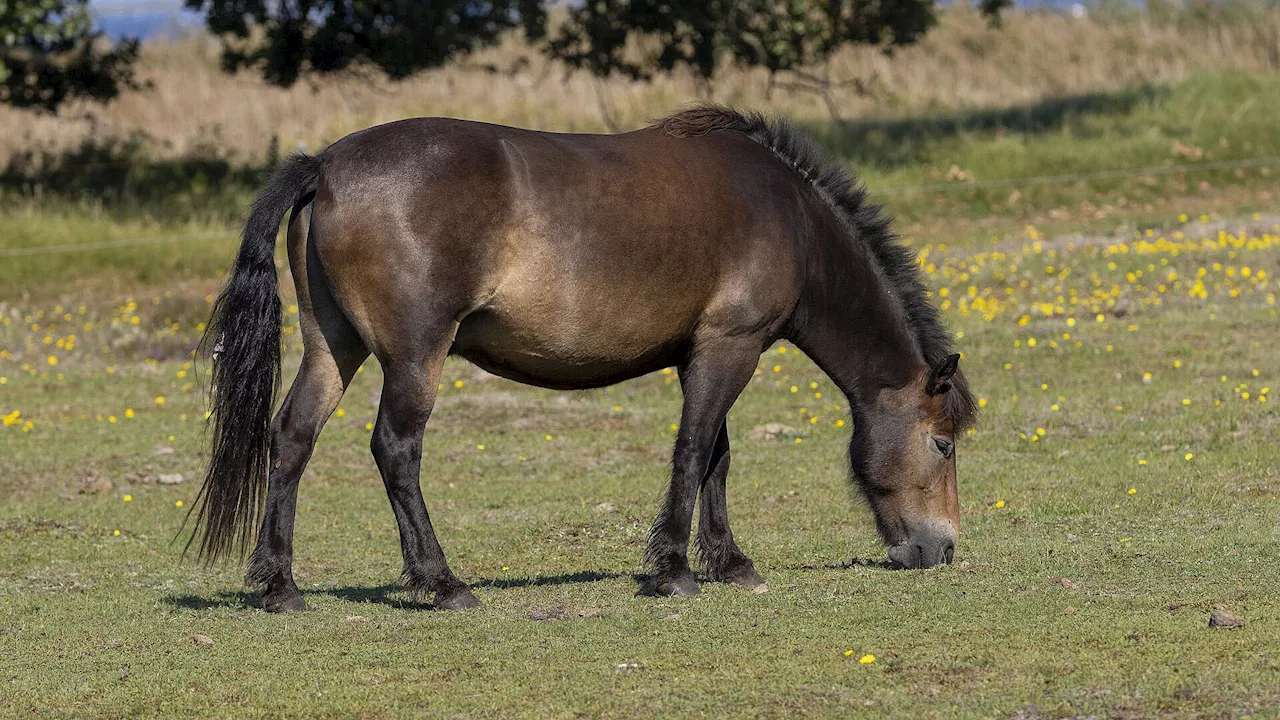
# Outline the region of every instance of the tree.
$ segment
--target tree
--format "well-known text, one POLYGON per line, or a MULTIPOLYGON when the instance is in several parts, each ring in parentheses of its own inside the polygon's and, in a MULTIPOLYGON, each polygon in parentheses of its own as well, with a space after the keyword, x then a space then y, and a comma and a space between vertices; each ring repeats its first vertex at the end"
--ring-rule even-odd
POLYGON ((0 0, 0 103, 52 111, 69 98, 78 97, 106 100, 116 96, 120 89, 133 86, 133 65, 137 57, 137 40, 127 40, 110 47, 102 38, 101 33, 93 31, 87 0, 0 0))
MULTIPOLYGON (((616 72, 641 80, 682 65, 690 68, 701 81, 709 80, 725 58, 739 65, 764 67, 774 76, 786 71, 803 79, 805 88, 821 92, 834 113, 829 94, 833 81, 806 72, 847 44, 875 45, 887 49, 916 42, 937 22, 935 0, 713 0, 695 3, 661 0, 591 0, 571 10, 568 20, 558 35, 547 43, 551 55, 601 76, 616 72), (650 42, 635 42, 646 36, 650 42)), ((993 22, 998 22, 999 12, 1013 0, 980 0, 979 8, 993 22)), ((858 79, 845 83, 859 85, 858 79)))
POLYGON ((494 43, 507 31, 521 26, 532 40, 542 36, 546 14, 540 0, 449 0, 445 1, 385 0, 282 0, 275 2, 232 0, 184 0, 188 8, 206 13, 208 29, 224 39, 223 69, 259 68, 269 82, 283 86, 291 85, 307 72, 326 73, 345 70, 367 62, 396 80, 494 43))
MULTIPOLYGON (((688 67, 705 85, 725 59, 741 65, 767 68, 771 74, 792 73, 830 100, 831 79, 807 72, 847 44, 869 44, 887 49, 916 42, 936 23, 936 0, 586 0, 567 9, 567 20, 549 36, 546 31, 547 0, 457 0, 422 2, 399 0, 186 0, 187 7, 207 13, 209 29, 223 38, 225 69, 259 68, 269 81, 287 87, 304 74, 334 72, 368 63, 399 79, 497 42, 504 32, 519 27, 547 55, 602 77, 617 72, 637 80, 681 66, 688 67)), ((1013 0, 979 0, 979 8, 994 21, 1013 0)))

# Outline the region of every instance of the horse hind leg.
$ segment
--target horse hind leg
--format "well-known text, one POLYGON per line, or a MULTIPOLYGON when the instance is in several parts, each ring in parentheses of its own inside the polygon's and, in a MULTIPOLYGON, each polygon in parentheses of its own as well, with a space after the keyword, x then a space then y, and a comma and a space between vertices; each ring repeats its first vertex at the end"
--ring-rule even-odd
POLYGON ((294 521, 299 482, 311 455, 320 431, 340 400, 353 368, 341 365, 331 356, 317 352, 305 354, 297 377, 272 425, 269 480, 264 514, 255 549, 251 555, 246 577, 247 585, 263 588, 262 607, 268 611, 279 612, 305 609, 305 604, 292 575, 294 521))
POLYGON ((726 484, 730 463, 730 450, 726 423, 722 425, 716 440, 708 473, 703 479, 700 491, 697 547, 700 563, 705 574, 712 581, 727 582, 751 588, 762 586, 765 581, 754 568, 754 564, 736 544, 729 523, 727 508, 726 484))
POLYGON ((298 294, 304 351, 299 371, 271 427, 270 472, 263 518, 246 574, 246 584, 262 589, 262 608, 274 612, 305 610, 305 603, 292 575, 294 525, 298 485, 323 426, 335 410, 353 376, 369 354, 360 337, 338 307, 313 257, 307 259, 307 210, 291 222, 289 251, 298 294))

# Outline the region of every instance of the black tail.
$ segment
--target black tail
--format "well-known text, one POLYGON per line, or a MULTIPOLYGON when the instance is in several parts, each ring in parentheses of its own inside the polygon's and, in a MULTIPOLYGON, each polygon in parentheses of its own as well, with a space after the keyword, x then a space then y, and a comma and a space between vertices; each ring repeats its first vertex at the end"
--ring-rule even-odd
POLYGON ((185 547, 189 549, 199 535, 199 558, 208 563, 237 550, 243 558, 260 514, 268 481, 271 417, 280 376, 282 320, 274 255, 276 240, 284 214, 313 195, 321 164, 316 158, 299 154, 282 161, 254 203, 228 283, 216 301, 201 344, 202 353, 212 351, 211 417, 213 428, 212 455, 205 481, 192 509, 196 516, 195 528, 185 547))

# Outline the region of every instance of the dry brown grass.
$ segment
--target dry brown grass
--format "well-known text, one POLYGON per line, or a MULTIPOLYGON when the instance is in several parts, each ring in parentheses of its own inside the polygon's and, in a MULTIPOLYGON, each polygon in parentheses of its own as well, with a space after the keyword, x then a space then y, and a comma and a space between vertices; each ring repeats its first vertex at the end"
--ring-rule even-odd
MULTIPOLYGON (((82 143, 145 133, 148 150, 160 158, 211 150, 240 163, 260 159, 274 136, 285 150, 300 146, 316 149, 356 129, 404 117, 442 115, 563 131, 602 131, 610 126, 632 128, 699 98, 696 83, 684 73, 642 84, 618 79, 599 81, 545 61, 515 39, 464 64, 428 72, 398 84, 370 77, 327 78, 285 90, 271 87, 252 74, 224 75, 218 68, 218 48, 209 38, 147 44, 140 71, 152 88, 127 94, 107 106, 71 105, 54 118, 0 108, 0 167, 18 152, 34 148, 56 152, 82 143), (482 62, 519 70, 495 74, 475 68, 482 62)), ((889 56, 868 48, 853 49, 832 60, 833 77, 870 79, 871 94, 838 89, 833 98, 842 118, 918 113, 966 107, 1003 107, 1035 102, 1047 97, 1113 91, 1138 84, 1172 82, 1197 71, 1275 69, 1280 11, 1261 12, 1262 21, 1164 26, 1144 17, 1121 23, 1019 11, 1007 16, 1002 30, 992 30, 971 10, 947 10, 939 27, 922 43, 889 56)), ((767 73, 728 68, 712 83, 713 100, 756 107, 800 119, 828 119, 827 107, 816 94, 776 89, 769 94, 767 73)))

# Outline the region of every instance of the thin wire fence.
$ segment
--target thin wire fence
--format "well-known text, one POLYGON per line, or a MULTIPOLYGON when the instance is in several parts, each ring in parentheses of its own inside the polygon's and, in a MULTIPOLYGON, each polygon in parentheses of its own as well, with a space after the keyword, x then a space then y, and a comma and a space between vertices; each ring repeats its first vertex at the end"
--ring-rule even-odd
POLYGON ((233 231, 204 231, 206 232, 157 236, 106 241, 16 248, 0 250, 0 257, 17 257, 56 254, 140 246, 168 244, 217 237, 228 237, 238 234, 233 231))

